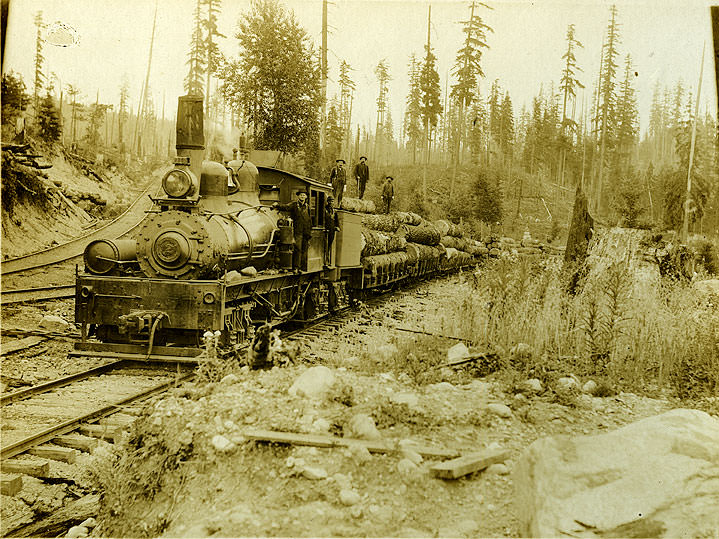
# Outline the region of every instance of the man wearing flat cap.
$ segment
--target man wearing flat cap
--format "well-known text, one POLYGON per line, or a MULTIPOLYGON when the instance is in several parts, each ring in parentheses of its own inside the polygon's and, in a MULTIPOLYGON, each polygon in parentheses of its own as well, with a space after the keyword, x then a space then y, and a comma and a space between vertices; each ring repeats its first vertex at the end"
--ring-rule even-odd
POLYGON ((394 197, 393 176, 386 175, 386 180, 383 186, 382 193, 382 198, 384 205, 384 213, 387 214, 390 212, 391 203, 394 197))
POLYGON ((366 163, 367 159, 366 156, 361 156, 359 159, 359 163, 355 165, 354 170, 354 176, 357 182, 357 186, 358 198, 362 199, 364 194, 366 185, 369 179, 369 171, 368 167, 366 163))
POLYGON ((312 230, 312 221, 309 208, 307 192, 303 190, 296 191, 297 200, 287 204, 274 203, 273 208, 288 212, 293 222, 293 233, 294 241, 292 262, 293 270, 296 274, 307 270, 308 248, 312 230))
POLYGON ((333 187, 333 191, 336 207, 340 209, 343 194, 345 189, 346 181, 346 172, 344 168, 345 161, 342 159, 337 159, 336 164, 332 169, 330 175, 330 182, 333 187))

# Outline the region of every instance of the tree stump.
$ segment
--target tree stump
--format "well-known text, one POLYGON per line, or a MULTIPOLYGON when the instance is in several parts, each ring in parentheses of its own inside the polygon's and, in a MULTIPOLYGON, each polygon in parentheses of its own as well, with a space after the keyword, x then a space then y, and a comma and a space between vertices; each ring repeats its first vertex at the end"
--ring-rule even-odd
POLYGON ((576 190, 574 208, 564 256, 564 262, 562 272, 565 290, 572 295, 576 293, 579 282, 586 273, 586 261, 589 243, 592 237, 594 221, 588 210, 588 200, 579 185, 576 190))

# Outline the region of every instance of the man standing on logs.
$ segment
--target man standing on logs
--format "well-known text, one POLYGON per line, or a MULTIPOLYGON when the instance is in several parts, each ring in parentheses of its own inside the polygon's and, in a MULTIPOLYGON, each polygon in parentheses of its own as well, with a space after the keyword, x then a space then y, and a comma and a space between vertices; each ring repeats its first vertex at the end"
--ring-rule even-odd
POLYGON ((364 194, 366 185, 369 179, 369 171, 368 167, 366 163, 367 159, 366 156, 361 156, 359 163, 355 165, 354 170, 354 175, 357 182, 357 188, 358 198, 362 199, 364 194))
POLYGON ((293 233, 294 241, 292 263, 292 268, 295 273, 300 273, 307 270, 308 249, 311 236, 312 224, 309 207, 307 203, 308 197, 306 191, 297 191, 297 200, 288 204, 280 204, 276 202, 273 204, 273 208, 288 212, 293 222, 293 233))
POLYGON ((333 205, 333 196, 329 195, 327 198, 326 205, 324 211, 324 221, 327 238, 327 243, 325 253, 325 267, 328 267, 332 265, 332 247, 336 231, 340 230, 339 223, 339 217, 333 205))
POLYGON ((336 164, 332 169, 330 175, 330 181, 333 187, 334 198, 337 203, 337 208, 341 207, 341 203, 346 183, 346 172, 343 167, 346 162, 342 159, 337 159, 336 164))
POLYGON ((384 213, 387 214, 390 212, 391 203, 394 197, 393 176, 386 175, 386 180, 383 186, 382 193, 382 197, 384 204, 384 213))

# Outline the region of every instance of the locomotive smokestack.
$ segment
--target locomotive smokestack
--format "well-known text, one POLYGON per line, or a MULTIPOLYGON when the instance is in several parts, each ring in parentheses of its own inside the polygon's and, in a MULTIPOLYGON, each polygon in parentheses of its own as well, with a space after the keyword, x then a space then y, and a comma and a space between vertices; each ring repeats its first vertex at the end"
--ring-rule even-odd
POLYGON ((190 168, 198 179, 201 175, 205 149, 203 97, 194 95, 187 95, 178 97, 178 108, 176 126, 176 149, 178 158, 183 157, 189 158, 190 168))

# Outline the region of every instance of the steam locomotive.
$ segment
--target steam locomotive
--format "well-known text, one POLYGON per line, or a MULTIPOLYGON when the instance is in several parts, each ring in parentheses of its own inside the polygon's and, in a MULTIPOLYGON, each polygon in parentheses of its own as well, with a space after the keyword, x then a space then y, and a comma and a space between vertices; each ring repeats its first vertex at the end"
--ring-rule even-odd
POLYGON ((129 239, 91 241, 84 251, 84 271, 76 276, 75 319, 81 328, 82 341, 75 344, 77 350, 182 357, 199 355, 202 335, 208 330, 221 332, 222 345, 236 348, 252 340, 257 325, 313 320, 345 305, 361 292, 411 277, 419 277, 440 269, 440 259, 392 266, 379 272, 362 267, 361 215, 338 209, 340 227, 328 254, 323 210, 332 187, 307 177, 268 167, 257 167, 246 160, 236 158, 225 164, 203 160, 204 144, 202 97, 184 96, 178 99, 175 164, 162 178, 163 195, 153 198, 154 205, 129 239), (299 275, 291 271, 293 240, 292 221, 272 206, 276 203, 287 204, 299 189, 307 193, 313 225, 306 268, 299 275))

